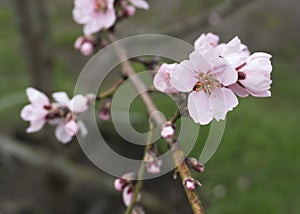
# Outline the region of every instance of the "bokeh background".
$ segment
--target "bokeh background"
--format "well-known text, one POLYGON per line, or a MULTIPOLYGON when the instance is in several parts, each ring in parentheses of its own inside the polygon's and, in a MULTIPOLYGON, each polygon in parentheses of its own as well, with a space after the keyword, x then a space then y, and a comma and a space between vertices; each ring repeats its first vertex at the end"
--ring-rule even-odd
MULTIPOLYGON (((252 52, 263 51, 273 54, 272 91, 272 98, 254 98, 240 99, 240 105, 228 115, 225 133, 221 145, 213 157, 206 165, 206 172, 197 176, 203 184, 199 191, 207 213, 212 214, 221 214, 249 213, 298 214, 300 209, 300 154, 299 124, 300 120, 300 54, 300 8, 298 0, 250 0, 221 1, 187 0, 149 0, 151 11, 138 11, 135 16, 121 23, 116 30, 119 38, 144 33, 158 33, 172 35, 191 43, 202 33, 211 31, 220 35, 223 42, 227 42, 235 36, 239 36, 252 52)), ((25 131, 27 124, 19 118, 19 112, 26 102, 24 89, 32 84, 47 92, 65 90, 71 95, 78 75, 88 59, 72 48, 76 38, 81 35, 81 27, 72 21, 71 11, 74 3, 70 0, 61 1, 25 0, 0 0, 0 165, 0 213, 8 214, 23 213, 72 213, 77 214, 124 213, 121 194, 113 190, 113 177, 102 172, 93 165, 82 152, 76 140, 67 145, 60 144, 53 136, 53 130, 50 126, 37 134, 27 135, 25 131)), ((173 180, 171 172, 162 177, 145 182, 145 192, 142 202, 145 206, 147 213, 192 213, 179 180, 173 180)), ((122 140, 111 131, 113 124, 107 123, 102 130, 104 135, 120 150, 129 150, 133 153, 140 153, 126 144, 117 145, 122 140)), ((201 146, 205 140, 209 127, 202 127, 202 134, 196 144, 201 146)), ((166 103, 161 103, 161 99, 156 101, 161 108, 167 109, 166 103)), ((137 101, 137 109, 142 109, 137 101)))

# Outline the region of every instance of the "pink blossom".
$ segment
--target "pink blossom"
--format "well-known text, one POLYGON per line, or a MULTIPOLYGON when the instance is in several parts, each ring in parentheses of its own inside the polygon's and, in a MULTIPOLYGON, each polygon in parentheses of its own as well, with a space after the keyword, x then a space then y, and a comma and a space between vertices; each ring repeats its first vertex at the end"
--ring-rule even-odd
POLYGON ((30 121, 30 126, 25 130, 29 133, 36 132, 40 130, 44 125, 46 122, 46 117, 48 113, 48 109, 51 108, 51 104, 50 104, 49 100, 45 94, 33 88, 27 88, 26 91, 27 96, 31 104, 27 105, 22 109, 21 114, 21 118, 26 121, 30 121))
POLYGON ((238 82, 228 87, 232 90, 238 95, 242 97, 246 97, 250 94, 257 97, 267 97, 271 96, 270 87, 271 82, 272 84, 271 75, 272 67, 270 59, 271 59, 271 55, 264 53, 254 53, 245 60, 245 62, 236 68, 239 77, 238 82))
POLYGON ((188 108, 191 118, 197 123, 204 125, 209 123, 214 118, 217 120, 224 119, 228 111, 230 111, 238 105, 238 100, 232 91, 225 87, 234 83, 237 81, 237 73, 228 62, 224 58, 220 57, 216 53, 214 48, 208 45, 204 55, 201 51, 196 50, 190 54, 190 59, 182 62, 176 66, 171 74, 171 80, 170 78, 171 85, 179 91, 184 92, 189 92, 188 103, 188 108))
MULTIPOLYGON (((124 204, 128 207, 130 204, 133 198, 134 190, 131 186, 126 186, 123 191, 122 197, 123 199, 124 204)), ((139 193, 137 197, 137 201, 139 201, 141 198, 141 193, 139 193)))
POLYGON ((118 191, 122 191, 127 184, 128 184, 126 180, 127 179, 121 178, 117 178, 114 182, 114 188, 118 191))
POLYGON ((165 93, 175 93, 178 91, 171 85, 170 80, 170 75, 177 64, 175 63, 173 64, 162 64, 159 69, 157 73, 154 78, 154 82, 153 82, 156 89, 165 93))
POLYGON ((73 136, 80 130, 83 137, 87 134, 87 130, 83 122, 79 120, 76 119, 76 114, 82 113, 88 109, 88 98, 82 95, 77 95, 75 96, 70 100, 68 96, 65 92, 57 92, 52 95, 55 100, 62 106, 60 107, 65 107, 69 109, 70 113, 64 118, 59 119, 54 122, 51 123, 58 126, 57 127, 55 133, 56 138, 63 143, 66 143, 72 140, 73 136))
POLYGON ((90 35, 99 31, 103 29, 107 29, 111 27, 112 27, 116 20, 116 16, 114 8, 114 0, 75 0, 74 4, 75 6, 73 10, 73 17, 75 21, 79 24, 85 25, 83 30, 85 35, 90 35))
POLYGON ((247 59, 248 56, 249 58, 250 53, 247 46, 241 43, 240 39, 238 37, 234 37, 233 39, 226 44, 218 44, 220 45, 216 46, 216 50, 220 56, 221 56, 227 60, 230 65, 234 68, 235 68, 238 66, 247 59))
POLYGON ((147 1, 143 0, 128 0, 134 7, 147 10, 149 9, 149 3, 148 5, 147 1))
POLYGON ((161 136, 164 138, 168 138, 173 136, 175 132, 174 127, 172 125, 168 124, 166 125, 164 125, 161 131, 161 136))
POLYGON ((218 45, 219 41, 219 36, 215 34, 211 33, 206 33, 208 34, 201 34, 199 38, 194 42, 194 48, 198 50, 204 47, 208 44, 214 47, 216 47, 218 45))

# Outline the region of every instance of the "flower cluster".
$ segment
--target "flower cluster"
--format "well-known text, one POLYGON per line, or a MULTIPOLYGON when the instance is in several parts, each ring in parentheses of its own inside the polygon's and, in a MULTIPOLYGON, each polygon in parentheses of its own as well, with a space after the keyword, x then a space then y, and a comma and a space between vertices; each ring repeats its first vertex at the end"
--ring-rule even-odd
POLYGON ((83 31, 86 36, 88 36, 98 32, 103 29, 107 29, 113 26, 117 20, 117 9, 121 11, 123 16, 125 14, 128 16, 132 16, 135 12, 135 8, 149 9, 148 3, 144 0, 115 0, 99 0, 75 0, 74 3, 73 15, 74 21, 80 24, 84 25, 83 31), (115 8, 116 5, 119 8, 115 8))
POLYGON ((55 135, 57 139, 63 143, 66 143, 72 140, 72 139, 76 134, 79 130, 84 137, 87 133, 87 130, 83 122, 78 119, 78 115, 83 112, 87 111, 90 102, 93 98, 93 95, 86 95, 88 96, 78 95, 74 96, 71 101, 65 92, 59 92, 53 93, 53 97, 56 102, 50 103, 48 97, 43 93, 33 88, 27 88, 26 93, 30 103, 23 108, 21 112, 21 118, 26 121, 30 122, 29 128, 27 128, 27 132, 30 133, 39 131, 47 122, 52 125, 56 125, 55 135))
POLYGON ((187 106, 191 117, 195 122, 204 125, 209 124, 214 117, 217 120, 224 120, 228 111, 230 111, 238 105, 238 100, 236 96, 245 97, 250 94, 257 97, 267 97, 271 96, 270 87, 271 82, 270 75, 272 68, 270 54, 259 52, 251 54, 246 46, 236 37, 227 43, 219 43, 219 37, 211 33, 207 34, 203 34, 194 42, 194 51, 190 54, 189 59, 183 61, 178 64, 163 64, 160 68, 154 79, 154 86, 159 90, 165 93, 178 93, 183 92, 189 94, 187 106))

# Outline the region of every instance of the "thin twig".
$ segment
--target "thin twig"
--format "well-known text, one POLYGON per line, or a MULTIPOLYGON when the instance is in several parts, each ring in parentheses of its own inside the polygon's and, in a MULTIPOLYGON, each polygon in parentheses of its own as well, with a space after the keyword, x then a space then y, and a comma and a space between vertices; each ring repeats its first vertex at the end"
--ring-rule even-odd
MULTIPOLYGON (((122 71, 123 75, 127 75, 134 86, 139 93, 149 115, 153 115, 153 121, 157 127, 161 127, 164 123, 164 119, 161 114, 152 114, 153 113, 159 111, 149 95, 149 93, 145 92, 147 88, 144 83, 140 78, 135 75, 136 73, 128 60, 127 54, 124 48, 120 44, 116 45, 114 42, 118 41, 117 40, 114 34, 108 31, 107 34, 108 38, 113 45, 117 55, 122 62, 122 71)), ((167 142, 170 146, 173 153, 173 158, 178 171, 181 177, 183 184, 186 178, 191 178, 191 174, 188 167, 185 162, 184 154, 178 141, 175 145, 173 140, 169 140, 165 142, 167 142)), ((196 190, 189 190, 185 188, 186 195, 190 203, 192 209, 195 214, 203 214, 204 212, 202 205, 196 190)))
POLYGON ((125 80, 123 77, 122 79, 118 80, 115 85, 112 86, 112 87, 105 91, 97 95, 96 99, 99 100, 103 99, 112 95, 119 87, 125 80))
POLYGON ((140 166, 138 174, 137 182, 135 186, 134 192, 132 200, 130 204, 127 208, 125 212, 125 214, 130 214, 132 209, 137 201, 138 197, 139 194, 143 184, 143 180, 145 171, 145 159, 147 152, 151 147, 151 143, 153 134, 153 125, 150 124, 149 134, 148 135, 147 142, 145 147, 143 156, 143 160, 140 166))

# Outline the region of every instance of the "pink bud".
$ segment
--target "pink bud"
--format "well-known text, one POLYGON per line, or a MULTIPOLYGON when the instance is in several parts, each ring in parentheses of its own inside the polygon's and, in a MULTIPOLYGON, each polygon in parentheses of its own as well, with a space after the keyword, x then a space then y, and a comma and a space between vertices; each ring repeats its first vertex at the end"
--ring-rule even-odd
POLYGON ((99 114, 99 118, 104 121, 108 121, 111 117, 110 113, 111 105, 111 99, 105 99, 102 104, 100 108, 99 114))
POLYGON ((82 35, 81 37, 78 37, 75 42, 74 44, 74 48, 76 49, 80 49, 85 39, 82 35))
POLYGON ((175 131, 172 125, 166 125, 162 128, 161 135, 163 138, 168 138, 173 136, 175 131))
POLYGON ((125 179, 121 178, 119 178, 115 180, 114 183, 114 188, 118 191, 122 191, 124 187, 127 183, 125 179))
POLYGON ((195 183, 193 178, 186 178, 184 181, 184 186, 189 190, 194 190, 195 188, 195 183))
POLYGON ((87 56, 93 53, 94 49, 92 42, 88 41, 86 41, 81 45, 80 50, 83 55, 87 56))
POLYGON ((132 188, 131 188, 128 186, 126 186, 123 191, 122 197, 123 195, 123 200, 124 204, 128 207, 130 204, 132 200, 133 194, 134 193, 132 188))
POLYGON ((100 111, 99 114, 99 118, 104 121, 106 121, 110 120, 110 113, 107 111, 100 111))
POLYGON ((192 157, 188 157, 187 159, 187 163, 189 166, 190 167, 196 171, 201 172, 205 171, 204 170, 204 165, 200 163, 197 159, 192 157))
POLYGON ((126 15, 131 16, 133 16, 135 14, 136 10, 134 6, 128 5, 127 7, 126 5, 125 11, 124 11, 126 15))
MULTIPOLYGON (((128 207, 130 204, 133 198, 134 190, 131 186, 126 186, 123 191, 122 197, 123 195, 123 200, 124 204, 128 207)), ((137 201, 140 201, 141 197, 141 193, 139 193, 137 197, 137 201)))

